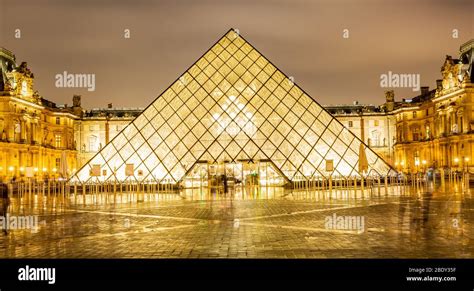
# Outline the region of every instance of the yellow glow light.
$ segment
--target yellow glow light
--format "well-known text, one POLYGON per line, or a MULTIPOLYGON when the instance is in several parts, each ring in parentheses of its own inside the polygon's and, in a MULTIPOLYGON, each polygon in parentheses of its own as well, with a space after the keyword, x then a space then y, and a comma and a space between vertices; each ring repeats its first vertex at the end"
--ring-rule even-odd
POLYGON ((469 160, 468 156, 467 158, 466 156, 465 161, 468 162, 469 160))
POLYGON ((426 165, 427 161, 425 160, 423 160, 422 163, 424 165, 426 165))
POLYGON ((457 158, 454 158, 454 162, 457 163, 459 162, 459 158, 455 157, 457 158))
POLYGON ((55 168, 53 168, 52 171, 55 172, 58 170, 55 168))
POLYGON ((22 172, 24 171, 24 167, 20 167, 19 169, 21 173, 22 172))
POLYGON ((45 172, 47 171, 47 168, 43 168, 42 171, 45 172))
POLYGON ((14 171, 14 167, 12 166, 10 166, 9 169, 10 172, 13 172, 14 171))
POLYGON ((38 168, 36 166, 34 169, 35 172, 38 172, 38 168))

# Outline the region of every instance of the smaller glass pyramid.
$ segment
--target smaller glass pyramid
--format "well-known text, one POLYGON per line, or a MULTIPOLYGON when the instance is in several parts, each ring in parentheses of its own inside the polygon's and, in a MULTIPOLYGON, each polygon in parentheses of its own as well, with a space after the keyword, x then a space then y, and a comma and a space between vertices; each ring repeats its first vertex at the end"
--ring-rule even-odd
POLYGON ((197 163, 214 163, 246 161, 269 161, 288 181, 319 177, 339 177, 360 176, 362 170, 367 175, 385 176, 396 173, 391 167, 337 120, 279 70, 232 28, 180 77, 148 106, 145 110, 74 175, 73 180, 82 182, 93 181, 133 180, 179 183, 197 163), (331 160, 334 171, 326 171, 331 160), (363 159, 361 168, 359 154, 363 159))

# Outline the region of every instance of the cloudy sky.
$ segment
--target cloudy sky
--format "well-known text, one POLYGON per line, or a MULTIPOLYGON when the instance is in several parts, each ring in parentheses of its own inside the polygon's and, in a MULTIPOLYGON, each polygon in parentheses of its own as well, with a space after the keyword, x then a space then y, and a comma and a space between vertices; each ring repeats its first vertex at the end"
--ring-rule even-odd
MULTIPOLYGON (((192 64, 218 39, 231 27, 238 28, 241 34, 286 74, 294 77, 297 84, 323 104, 350 103, 354 100, 375 104, 383 103, 385 89, 380 87, 380 76, 386 72, 420 74, 422 85, 435 86, 435 80, 440 78, 440 68, 446 54, 458 56, 459 46, 473 36, 473 2, 468 0, 432 1, 376 0, 349 1, 335 0, 316 1, 300 0, 247 0, 167 1, 137 0, 133 1, 91 0, 71 1, 47 0, 0 0, 0 45, 14 52, 18 62, 27 61, 35 76, 36 89, 46 98, 58 103, 72 103, 72 94, 83 95, 83 108, 104 107, 109 103, 122 107, 145 107, 192 64), (64 71, 75 73, 91 73, 96 75, 96 90, 90 93, 87 89, 55 88, 55 75, 64 71), (131 29, 131 39, 124 38, 124 29, 131 29), (15 29, 21 29, 21 39, 15 39, 15 29), (349 29, 349 38, 343 38, 343 29, 349 29), (453 38, 453 29, 459 30, 459 38, 453 38)), ((396 99, 407 98, 416 95, 411 89, 395 89, 396 99)))

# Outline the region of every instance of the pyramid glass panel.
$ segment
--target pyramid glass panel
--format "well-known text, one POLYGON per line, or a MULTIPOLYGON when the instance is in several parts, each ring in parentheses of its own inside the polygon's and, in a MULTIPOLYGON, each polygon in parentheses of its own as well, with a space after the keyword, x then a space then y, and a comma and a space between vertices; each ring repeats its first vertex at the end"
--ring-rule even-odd
POLYGON ((263 163, 267 170, 265 177, 280 175, 280 180, 289 182, 304 179, 333 176, 340 177, 375 175, 383 176, 397 174, 393 169, 299 87, 234 30, 230 30, 194 64, 159 96, 131 123, 76 173, 72 179, 80 182, 114 180, 121 181, 130 180, 134 181, 145 180, 161 183, 178 183, 193 179, 207 165, 229 164, 234 169, 248 170, 255 175, 263 171, 256 164, 263 163), (358 167, 361 157, 366 160, 363 164, 368 164, 368 169, 360 174, 358 167), (333 172, 326 171, 326 163, 332 159, 334 166, 333 172), (97 175, 97 166, 101 169, 101 175, 97 175), (362 149, 366 155, 360 155, 362 149))

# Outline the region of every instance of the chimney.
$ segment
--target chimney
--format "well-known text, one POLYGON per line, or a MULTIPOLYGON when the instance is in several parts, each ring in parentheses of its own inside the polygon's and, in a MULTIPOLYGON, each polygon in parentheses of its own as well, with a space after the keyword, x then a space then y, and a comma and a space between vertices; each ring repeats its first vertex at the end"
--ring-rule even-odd
POLYGON ((73 95, 73 107, 81 107, 81 95, 73 95))
POLYGON ((84 116, 83 115, 81 104, 81 95, 73 95, 73 113, 78 116, 80 117, 84 116))
POLYGON ((385 99, 386 110, 389 111, 393 111, 394 109, 395 104, 395 100, 394 91, 392 90, 387 90, 389 91, 385 91, 385 99))
POLYGON ((429 93, 429 86, 423 86, 419 89, 421 89, 421 95, 425 95, 429 93))
POLYGON ((112 103, 109 103, 107 107, 109 108, 107 109, 112 109, 113 105, 112 103))

